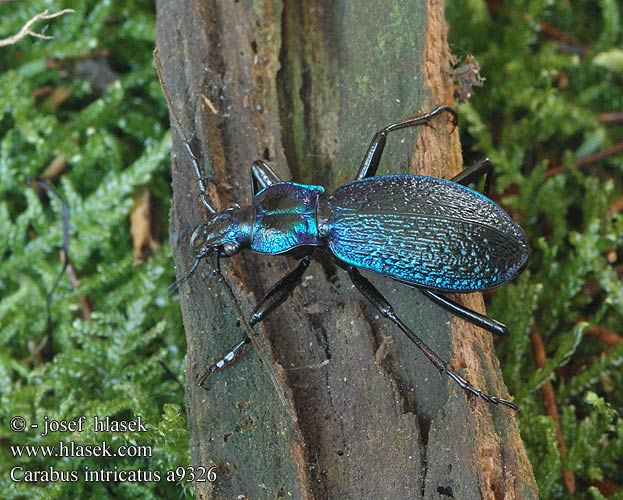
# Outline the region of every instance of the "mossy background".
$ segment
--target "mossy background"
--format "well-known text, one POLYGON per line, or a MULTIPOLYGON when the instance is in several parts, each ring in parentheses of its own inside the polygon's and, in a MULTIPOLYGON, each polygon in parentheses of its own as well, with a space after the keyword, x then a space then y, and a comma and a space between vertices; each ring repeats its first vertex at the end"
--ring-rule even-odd
MULTIPOLYGON (((28 469, 89 469, 165 470, 188 465, 188 440, 183 406, 184 338, 178 305, 166 292, 174 277, 166 231, 170 199, 168 118, 152 62, 155 15, 153 1, 108 1, 0 3, 0 38, 14 34, 36 13, 72 8, 77 12, 32 26, 55 40, 26 39, 0 50, 0 274, 0 441, 0 487, 5 498, 177 498, 192 491, 188 483, 12 483, 7 471, 16 464, 28 469), (44 416, 57 420, 97 415, 128 419, 141 415, 150 425, 149 433, 96 436, 90 431, 70 436, 75 443, 146 444, 154 446, 154 457, 137 459, 14 458, 9 445, 55 444, 70 437, 64 433, 42 437, 31 429, 19 434, 9 431, 9 420, 17 414, 41 425, 44 416), (70 207, 70 255, 81 285, 76 289, 64 275, 51 303, 55 355, 52 362, 43 362, 36 345, 46 336, 46 297, 61 270, 62 216, 60 202, 26 185, 26 178, 39 175, 61 154, 69 166, 52 181, 70 207), (136 197, 144 186, 153 194, 160 230, 153 235, 162 246, 152 249, 144 263, 135 263, 129 218, 136 197), (90 320, 83 319, 79 296, 87 296, 94 310, 90 320)), ((621 141, 622 121, 606 122, 601 114, 623 110, 621 5, 612 0, 570 2, 520 1, 488 4, 475 0, 450 3, 448 13, 453 53, 475 55, 486 81, 459 110, 466 157, 487 154, 496 166, 495 198, 526 228, 533 249, 529 269, 514 283, 504 286, 489 298, 489 313, 509 325, 513 334, 500 345, 499 354, 506 382, 521 408, 519 421, 543 498, 623 498, 619 485, 623 466, 622 380, 623 342, 606 343, 596 334, 605 330, 620 336, 623 317, 623 219, 621 212, 623 158, 620 153, 578 166, 578 162, 621 141), (552 382, 567 450, 562 457, 553 420, 546 416, 541 387, 552 382), (536 329, 543 339, 548 359, 542 369, 536 366, 531 339, 536 329), (562 479, 563 467, 575 475, 576 494, 569 494, 562 479)))
POLYGON ((32 484, 11 482, 8 472, 15 464, 31 470, 107 469, 163 471, 189 465, 188 434, 183 402, 185 340, 177 301, 166 293, 174 275, 167 235, 170 188, 170 137, 166 110, 152 60, 156 8, 152 1, 115 1, 13 2, 0 4, 0 39, 15 33, 36 13, 73 8, 75 13, 35 24, 33 30, 56 37, 51 41, 28 38, 0 50, 0 250, 0 343, 0 488, 3 498, 176 498, 193 488, 184 482, 56 482, 32 484), (67 168, 51 181, 70 207, 70 255, 80 283, 76 290, 64 274, 51 302, 55 354, 52 362, 42 362, 36 344, 46 337, 46 297, 61 270, 62 218, 60 201, 26 185, 26 178, 40 175, 60 154, 67 160, 67 168), (154 446, 152 458, 14 458, 9 445, 54 444, 70 438, 77 444, 137 444, 154 446), (95 435, 90 424, 84 433, 59 433, 41 437, 39 431, 11 432, 8 421, 16 414, 42 426, 44 416, 55 420, 110 416, 125 421, 140 415, 148 425, 149 432, 95 435), (161 243, 142 264, 134 261, 129 215, 141 189, 147 187, 157 204, 154 238, 161 243), (90 320, 85 320, 79 296, 87 296, 93 310, 90 320))
POLYGON ((459 107, 465 156, 487 154, 495 166, 495 199, 502 203, 527 231, 532 251, 529 267, 518 280, 497 290, 489 302, 488 313, 509 325, 512 335, 501 344, 498 352, 506 383, 521 409, 518 421, 538 483, 541 498, 623 498, 621 483, 623 467, 623 390, 623 341, 623 282, 622 151, 596 160, 593 155, 623 142, 623 35, 621 27, 622 5, 617 1, 552 1, 530 0, 488 3, 477 0, 449 3, 450 44, 455 55, 474 54, 486 80, 467 103, 459 107), (553 420, 546 416, 541 386, 552 382, 567 453, 561 455, 553 420), (544 341, 547 360, 542 368, 536 367, 533 340, 536 331, 544 341), (571 494, 561 480, 563 466, 575 476, 575 494, 571 494), (619 113, 613 122, 601 113, 619 113), (604 342, 606 332, 615 334, 604 342))

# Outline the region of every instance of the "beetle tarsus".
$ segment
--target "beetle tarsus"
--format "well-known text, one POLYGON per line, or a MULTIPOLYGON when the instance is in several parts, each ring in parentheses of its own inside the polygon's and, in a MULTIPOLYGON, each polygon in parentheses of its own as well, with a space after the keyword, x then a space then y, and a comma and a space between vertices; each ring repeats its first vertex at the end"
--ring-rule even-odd
POLYGON ((202 388, 207 390, 207 387, 204 385, 207 379, 214 373, 222 370, 226 367, 232 365, 244 352, 244 348, 250 341, 249 336, 244 336, 246 337, 234 345, 227 353, 214 363, 210 365, 206 371, 197 382, 197 385, 202 388))
POLYGON ((517 411, 518 409, 517 405, 509 401, 486 393, 472 386, 464 379, 452 371, 447 369, 446 368, 446 373, 463 389, 472 394, 481 398, 490 403, 503 405, 517 411))

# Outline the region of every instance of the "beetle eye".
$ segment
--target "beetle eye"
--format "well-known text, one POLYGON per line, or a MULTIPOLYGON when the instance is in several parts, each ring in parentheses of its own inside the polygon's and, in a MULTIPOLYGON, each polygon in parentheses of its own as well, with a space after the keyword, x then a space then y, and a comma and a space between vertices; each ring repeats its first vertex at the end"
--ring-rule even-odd
POLYGON ((228 242, 223 245, 223 251, 226 256, 230 256, 233 255, 238 252, 239 248, 239 245, 233 242, 228 242))

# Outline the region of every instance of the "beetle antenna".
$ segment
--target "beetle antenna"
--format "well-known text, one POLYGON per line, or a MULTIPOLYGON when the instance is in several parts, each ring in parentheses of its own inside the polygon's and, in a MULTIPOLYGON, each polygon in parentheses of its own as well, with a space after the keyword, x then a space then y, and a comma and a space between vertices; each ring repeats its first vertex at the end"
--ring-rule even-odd
POLYGON ((185 271, 183 275, 168 287, 168 293, 171 294, 175 293, 183 283, 184 283, 193 275, 197 268, 200 261, 200 259, 196 258, 189 268, 185 271))

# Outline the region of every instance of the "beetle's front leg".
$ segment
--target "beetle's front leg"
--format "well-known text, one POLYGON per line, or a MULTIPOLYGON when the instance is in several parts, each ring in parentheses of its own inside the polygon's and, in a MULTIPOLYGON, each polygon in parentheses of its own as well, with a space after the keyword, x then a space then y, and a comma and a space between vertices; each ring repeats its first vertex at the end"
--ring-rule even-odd
POLYGON ((309 266, 311 261, 311 255, 305 255, 301 260, 296 268, 276 283, 267 293, 259 304, 255 308, 249 320, 249 325, 252 327, 267 317, 271 313, 287 300, 289 296, 300 283, 303 275, 309 266))
POLYGON ((282 181, 267 163, 261 160, 257 160, 252 163, 250 168, 251 172, 251 176, 253 195, 254 196, 262 189, 268 186, 282 181))
MULTIPOLYGON (((249 326, 251 327, 263 320, 278 307, 285 302, 296 286, 300 284, 303 274, 309 266, 311 261, 311 256, 306 254, 301 260, 296 268, 285 276, 274 285, 255 308, 248 322, 249 326)), ((245 337, 238 342, 224 355, 214 363, 209 366, 205 374, 199 379, 198 385, 206 390, 204 384, 210 375, 217 371, 219 371, 232 364, 243 354, 245 347, 251 340, 246 334, 245 337)))

